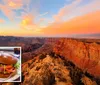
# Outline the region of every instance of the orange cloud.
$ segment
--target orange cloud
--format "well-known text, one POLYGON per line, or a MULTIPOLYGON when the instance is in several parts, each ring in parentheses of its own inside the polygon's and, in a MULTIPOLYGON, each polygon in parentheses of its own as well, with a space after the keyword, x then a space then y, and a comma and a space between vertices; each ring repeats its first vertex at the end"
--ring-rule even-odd
POLYGON ((22 21, 21 24, 23 26, 32 25, 33 23, 33 16, 29 15, 25 16, 24 16, 22 21))
POLYGON ((0 19, 0 23, 3 23, 5 21, 2 19, 0 19))
POLYGON ((39 34, 40 33, 41 35, 41 32, 42 34, 41 29, 39 25, 41 22, 42 21, 44 20, 42 19, 40 19, 42 20, 37 23, 38 24, 34 23, 34 17, 31 15, 25 15, 27 16, 23 16, 23 20, 22 20, 20 25, 24 32, 24 30, 27 30, 28 33, 28 31, 33 33, 34 34, 39 34))
POLYGON ((88 33, 100 33, 100 23, 99 25, 100 19, 100 11, 96 11, 96 12, 91 13, 81 16, 77 17, 65 22, 58 24, 51 24, 53 25, 46 27, 48 28, 44 28, 42 31, 46 34, 44 35, 56 35, 63 34, 61 35, 74 34, 79 34, 83 33, 81 34, 88 33))
POLYGON ((28 15, 23 16, 23 18, 20 24, 21 28, 26 29, 30 29, 35 30, 35 28, 37 32, 38 31, 40 30, 41 26, 40 26, 43 21, 45 21, 45 18, 40 18, 38 22, 34 22, 35 19, 34 16, 33 16, 30 14, 28 15), (39 30, 37 30, 38 28, 39 30))
POLYGON ((8 6, 12 8, 13 9, 17 9, 21 7, 22 5, 22 3, 16 3, 12 1, 11 0, 8 4, 8 6))
POLYGON ((10 28, 8 29, 5 28, 1 30, 0 35, 3 36, 1 35, 8 36, 36 36, 37 34, 39 35, 42 34, 38 31, 41 29, 33 30, 35 31, 30 30, 32 31, 29 30, 17 29, 10 28), (11 29, 13 30, 8 30, 11 29))
MULTIPOLYGON (((68 21, 57 24, 55 24, 55 23, 45 28, 41 28, 37 27, 39 26, 35 27, 32 25, 32 28, 34 30, 23 30, 26 29, 29 25, 30 26, 31 24, 35 24, 33 23, 35 22, 32 22, 31 16, 26 16, 22 19, 26 20, 26 22, 23 21, 24 24, 25 22, 25 26, 26 28, 25 28, 23 29, 12 29, 12 31, 7 30, 5 29, 6 30, 3 29, 1 34, 0 35, 15 35, 16 33, 16 36, 55 36, 60 35, 75 34, 81 34, 100 33, 100 23, 99 25, 100 19, 100 11, 95 11, 97 12, 94 12, 81 16, 74 18, 68 21)), ((34 16, 33 19, 34 21, 34 16)))

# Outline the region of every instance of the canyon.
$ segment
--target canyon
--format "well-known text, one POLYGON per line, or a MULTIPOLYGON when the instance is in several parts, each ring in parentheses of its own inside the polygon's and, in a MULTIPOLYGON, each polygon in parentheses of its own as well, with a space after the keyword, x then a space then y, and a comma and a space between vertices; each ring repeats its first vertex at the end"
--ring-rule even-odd
POLYGON ((24 85, 100 85, 100 39, 89 39, 63 38, 38 38, 30 37, 32 38, 14 37, 11 36, 7 37, 4 36, 0 37, 0 46, 21 46, 22 48, 22 82, 20 83, 2 83, 2 85, 24 85))

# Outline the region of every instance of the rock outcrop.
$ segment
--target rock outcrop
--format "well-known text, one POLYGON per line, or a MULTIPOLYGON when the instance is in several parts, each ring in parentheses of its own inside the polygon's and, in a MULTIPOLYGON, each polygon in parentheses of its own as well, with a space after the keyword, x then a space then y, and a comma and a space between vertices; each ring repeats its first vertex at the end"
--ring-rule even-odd
POLYGON ((56 59, 48 55, 47 55, 42 59, 41 60, 41 56, 37 57, 32 60, 28 61, 27 63, 23 64, 22 68, 23 74, 25 77, 23 82, 22 85, 73 85, 72 82, 70 75, 70 71, 67 69, 66 68, 64 65, 63 61, 59 58, 56 59))
POLYGON ((89 39, 70 39, 60 38, 62 39, 56 38, 25 38, 7 37, 9 38, 3 37, 3 38, 1 37, 2 42, 0 42, 0 45, 14 46, 15 45, 21 46, 23 51, 22 52, 22 82, 20 83, 0 83, 0 85, 100 85, 100 41, 95 39, 87 40, 89 39), (4 42, 6 43, 3 43, 4 42))
POLYGON ((100 44, 94 43, 88 43, 75 40, 71 39, 67 39, 63 38, 58 41, 60 42, 57 42, 55 47, 54 50, 55 53, 60 55, 64 57, 64 58, 69 60, 73 62, 74 64, 80 68, 85 72, 87 72, 91 74, 96 77, 100 77, 100 44))
POLYGON ((30 61, 24 63, 22 66, 22 70, 23 78, 24 78, 21 84, 22 85, 99 85, 95 80, 90 77, 89 77, 83 73, 83 71, 78 68, 72 63, 69 61, 64 60, 59 56, 53 53, 49 54, 51 55, 40 55, 36 57, 35 56, 32 60, 28 60, 30 61))

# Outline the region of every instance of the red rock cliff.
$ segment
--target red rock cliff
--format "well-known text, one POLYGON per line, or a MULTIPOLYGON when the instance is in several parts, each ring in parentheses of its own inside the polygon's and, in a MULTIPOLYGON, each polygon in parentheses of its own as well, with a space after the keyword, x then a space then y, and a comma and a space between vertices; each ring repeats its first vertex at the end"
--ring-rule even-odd
POLYGON ((95 76, 96 77, 100 77, 100 44, 93 43, 89 43, 83 42, 73 39, 68 39, 62 38, 64 39, 61 39, 57 42, 55 46, 54 51, 55 52, 60 55, 71 61, 77 66, 83 70, 84 72, 86 71, 91 74, 95 76))

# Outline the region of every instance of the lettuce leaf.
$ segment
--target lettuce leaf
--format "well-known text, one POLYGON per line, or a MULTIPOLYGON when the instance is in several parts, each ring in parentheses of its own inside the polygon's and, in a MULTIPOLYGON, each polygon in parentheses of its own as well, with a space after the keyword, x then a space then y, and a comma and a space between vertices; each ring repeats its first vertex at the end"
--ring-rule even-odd
POLYGON ((13 66, 18 69, 20 67, 20 63, 18 62, 13 66))

